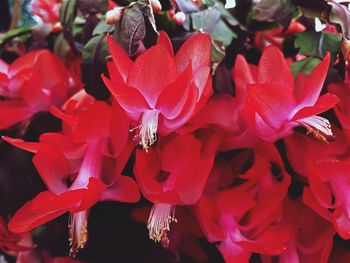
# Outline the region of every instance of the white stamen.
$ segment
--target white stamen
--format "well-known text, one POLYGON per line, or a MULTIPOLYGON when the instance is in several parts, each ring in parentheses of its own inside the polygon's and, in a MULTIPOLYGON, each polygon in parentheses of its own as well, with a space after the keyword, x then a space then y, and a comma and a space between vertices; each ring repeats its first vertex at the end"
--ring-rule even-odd
POLYGON ((170 224, 173 222, 177 222, 176 218, 175 217, 175 205, 167 204, 154 204, 151 210, 151 212, 148 221, 147 227, 149 231, 149 237, 156 242, 163 242, 166 238, 168 242, 167 236, 167 232, 171 231, 170 230, 170 224))
POLYGON ((140 128, 140 144, 142 145, 144 149, 146 149, 153 144, 154 144, 157 139, 158 118, 159 112, 156 110, 150 110, 145 112, 144 112, 142 116, 142 122, 140 128))
POLYGON ((312 116, 296 121, 299 123, 307 129, 308 133, 310 133, 316 137, 323 140, 326 140, 323 135, 329 136, 333 135, 330 122, 326 119, 320 116, 312 116))
POLYGON ((88 239, 88 233, 87 222, 88 212, 87 210, 79 212, 70 215, 69 231, 70 237, 69 239, 71 248, 70 251, 70 255, 74 257, 76 256, 78 250, 85 247, 86 243, 88 239))

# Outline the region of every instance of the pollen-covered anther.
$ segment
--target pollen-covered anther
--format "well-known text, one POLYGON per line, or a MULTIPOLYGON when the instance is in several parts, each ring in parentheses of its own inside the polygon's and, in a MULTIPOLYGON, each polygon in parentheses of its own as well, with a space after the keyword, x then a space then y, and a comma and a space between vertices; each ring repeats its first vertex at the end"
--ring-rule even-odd
POLYGON ((77 254, 78 250, 84 248, 88 240, 88 228, 87 215, 87 211, 83 211, 71 215, 70 217, 69 230, 69 235, 70 235, 69 239, 71 248, 69 253, 71 257, 75 257, 77 254))
POLYGON ((307 134, 309 135, 310 134, 316 138, 321 140, 323 141, 327 141, 327 137, 332 136, 334 136, 333 135, 330 122, 327 119, 320 116, 313 116, 311 117, 305 118, 297 121, 301 124, 301 125, 307 129, 307 134))
POLYGON ((154 204, 149 217, 147 226, 149 231, 149 237, 156 242, 162 242, 163 247, 167 247, 169 244, 168 233, 170 230, 170 224, 177 221, 175 217, 175 206, 168 204, 154 204))
POLYGON ((140 143, 143 147, 145 149, 154 144, 157 139, 158 119, 159 112, 156 110, 150 110, 145 112, 144 112, 142 116, 142 122, 140 126, 140 134, 139 132, 140 143))

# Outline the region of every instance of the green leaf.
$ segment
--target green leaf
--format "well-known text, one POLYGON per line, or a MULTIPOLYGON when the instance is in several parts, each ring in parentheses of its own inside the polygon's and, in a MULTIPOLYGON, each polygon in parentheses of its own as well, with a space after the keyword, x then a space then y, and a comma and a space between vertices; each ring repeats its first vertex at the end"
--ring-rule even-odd
POLYGON ((60 21, 65 30, 71 32, 74 22, 75 18, 77 14, 77 7, 76 0, 64 0, 60 9, 60 21))
POLYGON ((214 7, 211 7, 204 11, 191 14, 192 21, 192 25, 194 30, 206 32, 210 34, 213 40, 221 41, 226 47, 230 45, 235 37, 236 39, 236 34, 229 28, 225 22, 223 22, 220 10, 214 7))
POLYGON ((299 53, 309 56, 313 56, 324 57, 324 56, 328 50, 331 54, 333 61, 336 57, 337 53, 340 49, 340 45, 341 37, 335 34, 328 33, 322 32, 307 31, 305 32, 297 33, 294 44, 296 48, 299 48, 299 53))
POLYGON ((139 45, 139 41, 143 40, 145 36, 146 32, 145 22, 143 14, 138 5, 132 5, 130 8, 126 8, 123 16, 121 20, 116 24, 116 28, 113 35, 113 38, 118 41, 119 44, 127 51, 130 56, 134 54, 137 49, 139 45))
POLYGON ((19 37, 23 37, 25 38, 24 41, 32 35, 32 28, 30 27, 17 27, 19 28, 15 28, 9 31, 4 34, 0 35, 0 46, 1 46, 9 42, 14 38, 19 37))
POLYGON ((275 21, 279 23, 284 27, 288 26, 291 20, 297 12, 297 8, 292 2, 291 0, 262 0, 253 6, 253 18, 259 21, 275 21))
POLYGON ((88 42, 84 47, 82 54, 83 54, 83 59, 81 63, 82 80, 85 85, 86 91, 93 96, 98 99, 105 99, 109 97, 109 93, 104 84, 100 76, 103 73, 107 73, 108 71, 106 65, 106 58, 109 54, 105 35, 96 35, 88 41, 88 42))
POLYGON ((111 33, 115 30, 115 26, 114 25, 110 25, 105 22, 103 18, 97 25, 94 30, 92 35, 95 36, 100 34, 104 34, 108 32, 111 33))
POLYGON ((293 63, 290 67, 294 76, 295 78, 299 72, 302 72, 307 75, 311 74, 312 70, 322 61, 318 58, 310 57, 311 58, 304 59, 293 63))

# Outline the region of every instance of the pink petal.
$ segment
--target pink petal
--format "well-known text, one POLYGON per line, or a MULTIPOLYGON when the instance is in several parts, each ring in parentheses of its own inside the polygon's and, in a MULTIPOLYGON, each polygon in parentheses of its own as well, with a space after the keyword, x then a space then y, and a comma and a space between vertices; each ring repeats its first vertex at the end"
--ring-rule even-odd
POLYGON ((268 46, 264 51, 260 59, 258 69, 258 83, 269 83, 279 85, 285 88, 289 94, 293 94, 294 84, 294 79, 291 71, 289 67, 284 58, 283 54, 278 48, 273 46, 268 46))
POLYGON ((149 104, 150 104, 153 108, 159 95, 164 88, 175 81, 178 74, 176 68, 175 63, 173 59, 167 50, 163 46, 157 45, 152 47, 145 52, 137 58, 131 70, 127 80, 127 85, 135 88, 143 95, 149 104))
POLYGON ((173 57, 174 57, 174 53, 172 44, 170 39, 166 32, 161 30, 159 33, 160 33, 158 37, 158 44, 162 46, 168 50, 169 54, 173 57))
POLYGON ((209 34, 200 33, 190 37, 181 47, 177 53, 175 59, 178 71, 181 73, 184 72, 191 60, 192 66, 194 72, 199 68, 203 66, 210 66, 211 50, 211 40, 209 34))
POLYGON ((173 119, 179 115, 183 109, 188 95, 192 80, 192 68, 190 63, 186 70, 181 74, 179 76, 175 82, 164 88, 158 98, 155 108, 161 112, 163 116, 164 116, 168 119, 173 119))
POLYGON ((294 98, 288 89, 284 89, 285 85, 267 84, 253 84, 249 85, 248 94, 253 107, 266 124, 270 126, 275 129, 279 129, 285 122, 289 120, 290 113, 292 112, 295 106, 294 98))

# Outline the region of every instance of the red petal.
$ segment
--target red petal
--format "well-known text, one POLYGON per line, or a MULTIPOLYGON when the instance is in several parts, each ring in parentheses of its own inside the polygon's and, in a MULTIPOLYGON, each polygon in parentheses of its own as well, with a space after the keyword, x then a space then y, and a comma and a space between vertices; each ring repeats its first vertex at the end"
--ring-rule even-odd
POLYGON ((161 112, 163 116, 164 116, 168 119, 173 119, 179 115, 183 109, 185 103, 191 86, 192 78, 192 68, 190 63, 186 70, 179 76, 175 82, 164 88, 158 98, 155 108, 161 112))
POLYGON ((56 148, 52 146, 43 144, 39 149, 39 150, 32 160, 38 172, 49 190, 56 194, 59 194, 67 190, 67 186, 64 182, 65 177, 71 173, 71 168, 70 164, 66 158, 61 151, 56 148))
POLYGON ((316 102, 319 96, 323 86, 328 70, 330 59, 330 54, 327 52, 326 56, 324 57, 323 61, 316 66, 307 80, 303 89, 300 98, 300 102, 297 104, 300 104, 304 106, 313 106, 316 102))
POLYGON ((264 51, 260 59, 258 69, 258 83, 270 83, 274 84, 279 85, 285 89, 286 89, 288 93, 293 94, 294 84, 294 79, 291 71, 288 65, 285 60, 282 52, 278 48, 273 46, 268 46, 264 51))
POLYGON ((143 150, 136 150, 136 161, 134 167, 134 172, 138 185, 144 196, 152 201, 157 201, 152 198, 154 195, 162 193, 161 185, 156 179, 156 178, 160 171, 160 161, 152 148, 150 148, 147 153, 143 150))
POLYGON ((105 102, 97 101, 80 115, 79 121, 73 135, 74 141, 79 142, 84 142, 90 140, 107 137, 108 135, 109 126, 111 115, 111 108, 105 102))
POLYGON ((294 116, 292 120, 296 120, 301 119, 319 114, 324 112, 332 108, 339 102, 339 98, 332 94, 328 93, 321 96, 312 107, 307 107, 303 108, 297 112, 294 116))
POLYGON ((2 136, 2 139, 7 142, 16 147, 30 152, 35 153, 37 152, 41 144, 37 142, 26 142, 21 139, 17 139, 5 136, 2 136))
POLYGON ((145 98, 140 92, 140 91, 135 88, 130 87, 126 87, 125 84, 119 83, 115 83, 111 82, 108 78, 103 75, 101 75, 102 78, 107 87, 112 94, 116 100, 125 111, 129 113, 137 113, 139 114, 147 110, 151 109, 147 102, 145 98))
POLYGON ((112 107, 112 114, 110 119, 109 128, 110 139, 111 139, 113 146, 113 152, 116 157, 121 153, 126 146, 128 141, 129 133, 129 128, 130 122, 124 110, 117 104, 113 104, 112 107))
POLYGON ((184 72, 191 60, 192 63, 192 68, 195 72, 199 67, 206 66, 210 66, 211 50, 211 40, 209 34, 200 33, 190 37, 181 47, 177 53, 175 59, 178 71, 180 72, 184 72))
POLYGON ((165 31, 161 31, 158 33, 160 33, 158 37, 158 44, 162 46, 168 50, 169 54, 173 57, 174 57, 174 53, 173 48, 171 41, 169 37, 165 31))
POLYGON ((24 105, 19 101, 15 100, 2 100, 4 101, 0 101, 0 129, 6 129, 13 125, 17 123, 28 119, 35 114, 35 110, 29 108, 24 105))
POLYGON ((63 203, 57 203, 58 196, 48 191, 45 191, 36 196, 34 199, 28 202, 17 211, 9 223, 9 230, 15 233, 21 233, 29 231, 59 216, 66 212, 68 207, 75 203, 74 199, 67 200, 63 203), (51 209, 46 209, 49 207, 51 209), (43 207, 43 209, 40 208, 43 207))
POLYGON ((289 120, 291 112, 294 110, 295 104, 294 98, 288 90, 284 90, 284 85, 266 84, 250 84, 248 90, 249 98, 255 111, 260 115, 264 122, 270 126, 275 129, 279 129, 285 122, 289 120))
POLYGON ((118 178, 114 184, 113 186, 109 187, 108 188, 104 193, 101 200, 106 201, 116 201, 132 203, 137 202, 140 200, 140 193, 138 187, 136 183, 131 177, 125 176, 118 176, 118 178))
POLYGON ((145 52, 137 58, 131 70, 127 80, 127 85, 136 88, 145 97, 147 101, 153 108, 159 95, 164 88, 175 81, 178 75, 174 61, 167 50, 163 46, 157 45, 152 47, 145 52))
POLYGON ((246 60, 242 55, 238 55, 233 69, 231 72, 231 74, 236 86, 236 96, 238 100, 243 102, 245 100, 247 92, 248 87, 246 86, 249 84, 255 84, 257 76, 256 75, 256 70, 257 69, 253 70, 255 68, 248 64, 246 60))
POLYGON ((168 133, 175 130, 180 127, 184 125, 192 116, 194 112, 195 108, 197 104, 198 92, 197 88, 192 85, 191 85, 189 94, 188 95, 186 102, 180 114, 175 118, 171 120, 166 119, 162 117, 162 121, 160 124, 159 132, 168 133))
POLYGON ((124 50, 108 33, 107 35, 107 39, 108 47, 112 56, 114 65, 115 65, 119 73, 122 77, 125 82, 126 80, 128 75, 133 65, 133 61, 129 58, 127 53, 124 50))

